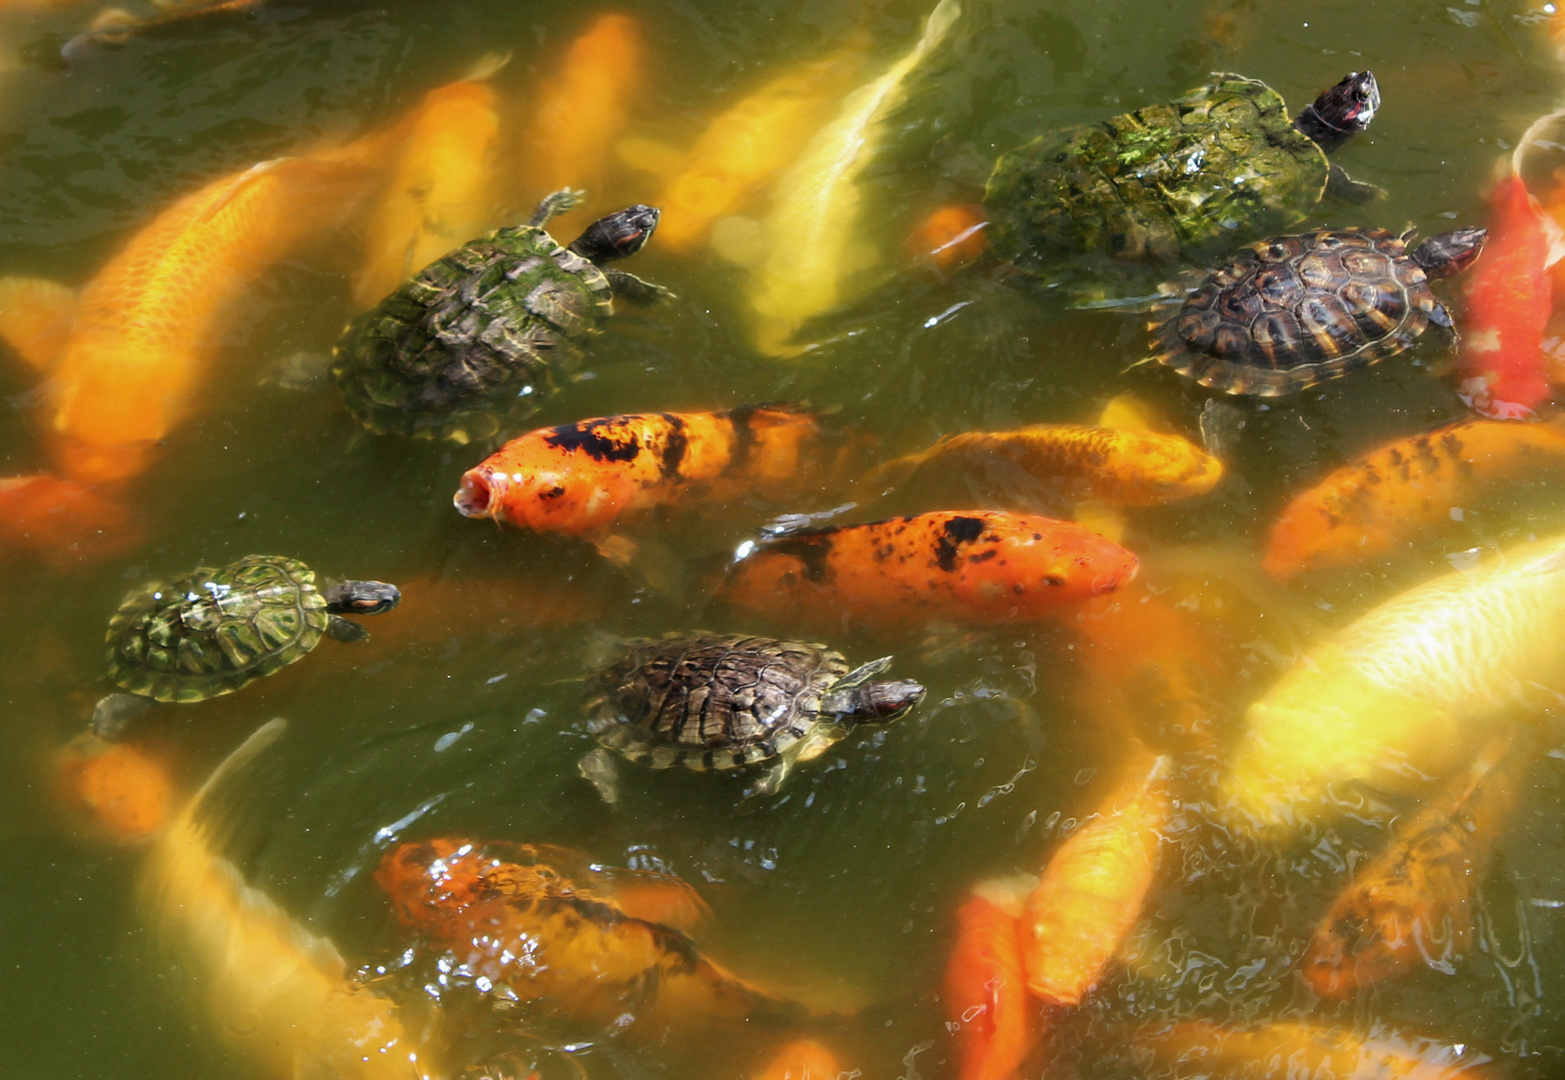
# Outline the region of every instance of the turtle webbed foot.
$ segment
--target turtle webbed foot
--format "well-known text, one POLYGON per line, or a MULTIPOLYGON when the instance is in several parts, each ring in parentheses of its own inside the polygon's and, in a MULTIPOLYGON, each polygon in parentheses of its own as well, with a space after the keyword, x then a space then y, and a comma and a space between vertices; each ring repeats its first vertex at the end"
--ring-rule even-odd
POLYGON ((541 200, 528 222, 530 226, 542 228, 555 216, 579 206, 586 196, 585 190, 566 187, 547 195, 541 200))
POLYGON ((626 271, 617 269, 605 269, 604 272, 610 284, 615 298, 639 305, 647 305, 661 301, 669 301, 677 299, 677 294, 666 288, 646 281, 626 271))
POLYGON ((578 763, 578 770, 581 776, 592 785, 604 802, 612 806, 617 803, 619 796, 618 762, 609 751, 601 747, 591 751, 583 756, 578 763))
POLYGON ((339 642, 361 642, 368 639, 371 634, 359 624, 331 613, 328 617, 328 623, 325 631, 326 635, 339 642))
POLYGON ((105 740, 113 741, 129 723, 149 711, 155 703, 153 699, 136 694, 112 693, 100 699, 96 704, 89 726, 92 733, 105 740))
POLYGON ((1386 190, 1376 185, 1352 179, 1339 165, 1331 164, 1325 192, 1332 197, 1354 204, 1365 204, 1388 197, 1386 190))

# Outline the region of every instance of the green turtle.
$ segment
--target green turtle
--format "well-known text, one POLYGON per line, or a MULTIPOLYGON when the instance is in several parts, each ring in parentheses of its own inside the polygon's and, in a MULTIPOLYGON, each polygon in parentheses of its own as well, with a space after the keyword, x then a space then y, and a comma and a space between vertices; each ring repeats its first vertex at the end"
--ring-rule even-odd
MULTIPOLYGON (((296 559, 271 555, 251 555, 218 569, 200 567, 178 580, 150 585, 129 594, 111 620, 106 637, 109 678, 134 696, 164 702, 195 702, 231 693, 304 657, 325 636, 341 641, 361 641, 370 636, 361 626, 341 616, 380 614, 396 606, 401 596, 396 587, 379 581, 350 581, 318 587, 311 568, 296 559)), ((106 737, 134 711, 133 704, 113 700, 127 695, 111 695, 100 704, 93 728, 106 737)))
POLYGON ((581 772, 614 802, 610 751, 658 769, 679 765, 699 772, 775 762, 751 790, 751 795, 775 792, 795 762, 815 758, 859 723, 884 723, 904 714, 924 698, 924 687, 913 680, 876 680, 892 663, 887 656, 850 670, 842 654, 820 644, 736 634, 697 633, 674 633, 659 639, 638 639, 625 644, 620 657, 588 679, 587 726, 603 748, 584 757, 581 772))
POLYGON ((505 424, 525 418, 551 389, 555 374, 571 370, 579 360, 579 342, 600 332, 616 298, 645 304, 674 294, 605 263, 637 253, 656 229, 660 210, 640 203, 597 220, 565 248, 543 228, 554 216, 577 205, 583 193, 566 188, 544 198, 526 224, 502 228, 446 254, 348 325, 333 354, 332 375, 350 410, 369 430, 464 442, 495 436, 505 424))
POLYGON ((1173 102, 1153 105, 1094 124, 1052 131, 998 158, 984 193, 990 243, 998 255, 1028 272, 1053 273, 1064 257, 1098 254, 1129 262, 1204 256, 1207 245, 1265 235, 1301 220, 1327 193, 1361 203, 1377 196, 1380 189, 1349 179, 1326 155, 1372 121, 1381 98, 1372 72, 1350 72, 1291 120, 1282 97, 1261 81, 1229 73, 1213 73, 1206 84, 1173 102))

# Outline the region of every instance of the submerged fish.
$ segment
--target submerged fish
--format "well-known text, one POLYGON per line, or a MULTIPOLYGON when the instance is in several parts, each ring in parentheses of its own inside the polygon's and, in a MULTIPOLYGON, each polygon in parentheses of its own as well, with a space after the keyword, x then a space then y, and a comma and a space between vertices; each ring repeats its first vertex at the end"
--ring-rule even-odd
POLYGON ((494 857, 486 846, 452 839, 399 845, 384 857, 375 879, 388 893, 401 923, 438 948, 449 951, 472 977, 506 989, 517 1001, 534 1002, 581 1022, 619 1030, 634 1022, 638 1031, 701 1031, 720 1023, 763 1026, 802 1020, 805 1009, 759 989, 703 956, 681 931, 629 915, 618 903, 546 862, 548 850, 503 845, 499 853, 522 861, 494 857))
POLYGON ((941 995, 949 1029, 953 1034, 957 1080, 1012 1080, 1040 1039, 1033 1003, 1029 1000, 1021 954, 1020 916, 1021 900, 1011 883, 995 881, 979 883, 956 911, 957 933, 947 963, 941 995))
POLYGON ((534 122, 525 140, 524 173, 534 178, 534 187, 540 191, 555 191, 569 187, 600 195, 609 154, 627 121, 628 107, 643 78, 643 47, 639 23, 624 14, 602 14, 571 46, 557 70, 545 80, 530 110, 534 122))
POLYGON ((1356 868, 1351 882, 1334 903, 1314 935, 1300 965, 1301 973, 1318 994, 1342 998, 1423 963, 1448 974, 1464 953, 1472 924, 1469 900, 1480 865, 1511 801, 1509 778, 1498 771, 1512 740, 1503 738, 1490 745, 1455 786, 1414 814, 1382 852, 1356 868))
POLYGON ((1526 424, 1470 419, 1384 445, 1343 466, 1292 500, 1269 532, 1262 565, 1273 577, 1283 581, 1301 572, 1349 567, 1386 554, 1416 538, 1419 532, 1450 520, 1453 511, 1501 481, 1532 476, 1548 467, 1565 466, 1565 422, 1526 424))
POLYGON ((1147 506, 1208 493, 1223 474, 1221 462, 1181 436, 1152 431, 1070 424, 1037 424, 1009 431, 961 433, 944 437, 928 449, 884 463, 864 480, 868 486, 896 483, 928 466, 955 465, 968 470, 1009 465, 1056 490, 1061 497, 1074 500, 1089 498, 1120 506, 1147 506))
POLYGON ((160 832, 172 815, 174 789, 165 763, 131 743, 107 741, 89 732, 72 740, 59 753, 54 764, 53 784, 69 810, 85 819, 92 830, 119 842, 143 841, 160 832))
POLYGON ((231 1052, 259 1076, 280 1080, 331 1077, 335 1080, 438 1080, 442 1075, 405 1028, 391 1002, 348 979, 343 960, 330 941, 307 931, 265 894, 247 884, 236 868, 212 850, 207 829, 198 819, 208 793, 280 735, 284 723, 276 719, 258 730, 217 769, 201 790, 173 820, 151 850, 142 881, 142 905, 151 924, 187 976, 192 1000, 204 1002, 206 1015, 231 1052))
POLYGON ((1513 174, 1499 181, 1493 189, 1485 257, 1477 265, 1467 291, 1467 325, 1460 363, 1462 397, 1477 411, 1494 419, 1516 419, 1529 417, 1550 394, 1542 338, 1554 304, 1548 266, 1559 260, 1559 252, 1552 252, 1544 218, 1520 177, 1513 174))
POLYGON ((1186 1070, 1176 1075, 1240 1079, 1267 1077, 1330 1080, 1474 1080, 1494 1074, 1483 1066, 1492 1059, 1470 1046, 1380 1031, 1364 1036, 1347 1029, 1299 1022, 1276 1022, 1247 1031, 1224 1028, 1207 1021, 1185 1021, 1165 1030, 1145 1032, 1135 1039, 1136 1045, 1149 1047, 1163 1062, 1179 1062, 1186 1070))
POLYGON ((936 512, 869 523, 795 532, 757 547, 732 567, 721 593, 735 607, 795 624, 832 628, 854 623, 887 629, 917 628, 937 619, 969 624, 1001 624, 1045 618, 1061 608, 1116 589, 1134 575, 1138 561, 1129 551, 1074 523, 1033 515, 978 510, 936 512))
POLYGON ((599 535, 617 521, 654 507, 678 505, 698 498, 718 502, 750 493, 777 499, 818 482, 833 441, 821 430, 817 414, 800 404, 777 403, 742 407, 722 412, 624 414, 534 431, 514 439, 464 475, 453 502, 461 513, 540 531, 582 536, 599 535))
POLYGON ((884 137, 884 117, 905 98, 907 78, 947 36, 961 14, 959 0, 941 0, 928 18, 922 37, 911 51, 879 76, 854 91, 843 102, 840 112, 817 135, 777 184, 770 213, 763 225, 765 260, 755 269, 748 292, 755 317, 755 346, 764 355, 786 357, 804 351, 793 339, 805 321, 840 304, 843 282, 853 267, 852 250, 858 236, 859 180, 884 137))
POLYGON ((817 1041, 809 1039, 797 1039, 782 1045, 758 1075, 759 1080, 839 1080, 845 1072, 835 1055, 826 1047, 817 1041))
POLYGON ((0 479, 0 547, 24 550, 40 556, 61 568, 81 561, 98 561, 118 554, 141 541, 141 529, 127 506, 84 484, 43 474, 0 479))
POLYGON ((914 262, 928 264, 945 273, 951 273, 981 257, 988 248, 984 232, 987 222, 980 207, 966 204, 937 207, 920 221, 908 238, 906 250, 914 262))
POLYGON ((1379 605, 1306 654, 1248 709, 1245 731, 1231 755, 1220 793, 1240 826, 1255 830, 1287 828, 1328 811, 1329 805, 1363 806, 1369 797, 1363 788, 1396 796, 1426 795, 1432 778, 1448 777, 1486 740, 1500 734, 1541 701, 1553 702, 1565 687, 1565 654, 1557 645, 1565 631, 1565 536, 1509 550, 1477 569, 1440 576, 1379 605))
POLYGON ((419 270, 446 253, 491 230, 498 222, 500 195, 498 154, 501 134, 497 94, 487 80, 510 60, 509 55, 485 57, 466 78, 429 92, 418 107, 400 124, 407 132, 386 186, 371 214, 364 235, 365 260, 351 282, 353 303, 360 310, 374 306, 419 270))
POLYGON ((1097 987, 1105 969, 1139 919, 1155 875, 1159 845, 1173 808, 1166 782, 1173 764, 1168 756, 1155 757, 1137 742, 1139 752, 1101 812, 1088 819, 1055 850, 1027 901, 1021 919, 1022 953, 1029 990, 1046 1004, 1077 1006, 1097 987))

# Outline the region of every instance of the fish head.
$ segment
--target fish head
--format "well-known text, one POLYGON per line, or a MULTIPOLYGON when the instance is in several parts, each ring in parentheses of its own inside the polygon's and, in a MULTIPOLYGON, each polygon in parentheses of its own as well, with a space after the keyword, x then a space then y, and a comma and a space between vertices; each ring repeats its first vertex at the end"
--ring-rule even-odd
POLYGON ((949 564, 960 577, 955 591, 995 613, 1006 611, 1020 618, 1035 618, 1048 611, 1114 591, 1134 578, 1139 565, 1136 556, 1116 543, 1076 523, 1028 515, 979 514, 952 515, 943 524, 943 543, 956 549, 949 552, 942 547, 938 552, 942 567, 949 564), (961 530, 974 520, 986 526, 968 540, 961 530))
POLYGON ((1150 432, 1141 433, 1130 449, 1128 474, 1125 494, 1128 500, 1143 500, 1149 503, 1162 503, 1207 494, 1223 476, 1223 466, 1220 460, 1192 442, 1179 436, 1150 432))
POLYGON ((571 251, 599 265, 634 255, 641 249, 656 229, 660 216, 659 208, 638 204, 602 217, 593 223, 568 247, 571 251))
POLYGON ((442 924, 454 913, 478 899, 480 877, 476 844, 462 840, 436 838, 428 841, 404 843, 388 851, 374 873, 374 879, 391 900, 399 920, 406 926, 427 928, 442 924))
POLYGON ((1481 255, 1488 236, 1488 230, 1481 227, 1466 227, 1436 235, 1425 240, 1409 254, 1410 258, 1421 267, 1429 278, 1453 276, 1468 268, 1481 255))

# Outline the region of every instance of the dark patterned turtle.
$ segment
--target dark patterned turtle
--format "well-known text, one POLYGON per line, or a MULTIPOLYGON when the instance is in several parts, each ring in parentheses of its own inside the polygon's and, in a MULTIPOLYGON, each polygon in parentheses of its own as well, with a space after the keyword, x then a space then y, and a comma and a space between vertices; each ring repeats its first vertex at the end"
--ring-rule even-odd
POLYGON ((314 572, 297 559, 253 554, 219 569, 201 567, 179 580, 151 585, 129 595, 111 620, 106 638, 110 679, 133 694, 166 702, 194 702, 231 693, 304 657, 325 635, 341 641, 361 641, 369 636, 361 626, 340 616, 377 614, 394 608, 401 598, 395 586, 375 581, 350 581, 317 589, 314 572))
POLYGON ((1207 387, 1229 394, 1276 398, 1374 363, 1404 350, 1433 322, 1456 338, 1450 315, 1430 291, 1429 280, 1457 273, 1478 258, 1487 235, 1483 228, 1465 228, 1434 236, 1408 252, 1411 230, 1399 237, 1384 230, 1322 229, 1298 235, 1276 237, 1247 246, 1226 264, 1206 275, 1189 295, 1164 306, 1172 312, 1152 321, 1154 359, 1207 387))
POLYGON ((527 224, 500 229, 451 251, 348 325, 334 352, 332 374, 353 414, 370 430, 462 442, 494 436, 506 424, 527 417, 552 387, 555 374, 571 370, 580 361, 579 342, 600 332, 616 297, 643 304, 673 294, 605 263, 637 253, 654 231, 660 211, 639 204, 597 220, 566 248, 543 229, 552 217, 578 204, 582 193, 565 189, 545 197, 527 224))
MULTIPOLYGON (((588 729, 604 748, 659 769, 679 765, 698 771, 728 769, 777 760, 752 791, 760 795, 776 791, 794 762, 812 759, 845 736, 853 724, 886 722, 904 714, 922 699, 925 688, 912 680, 875 680, 892 662, 887 656, 851 670, 842 655, 823 645, 753 636, 695 633, 629 641, 621 657, 588 680, 588 729)), ((602 749, 584 758, 582 770, 613 801, 604 781, 612 761, 602 749)))
POLYGON ((1263 82, 1234 74, 1214 73, 1206 84, 1174 102, 1153 105, 1094 124, 1050 132, 998 158, 985 193, 990 243, 998 255, 1031 272, 1054 273, 1063 257, 1099 252, 1120 260, 1171 260, 1183 254, 1200 258, 1211 243, 1260 236, 1300 221, 1326 192, 1361 203, 1380 194, 1378 188, 1353 181, 1325 156, 1372 121, 1381 97, 1371 72, 1352 72, 1291 120, 1282 97, 1263 82))

